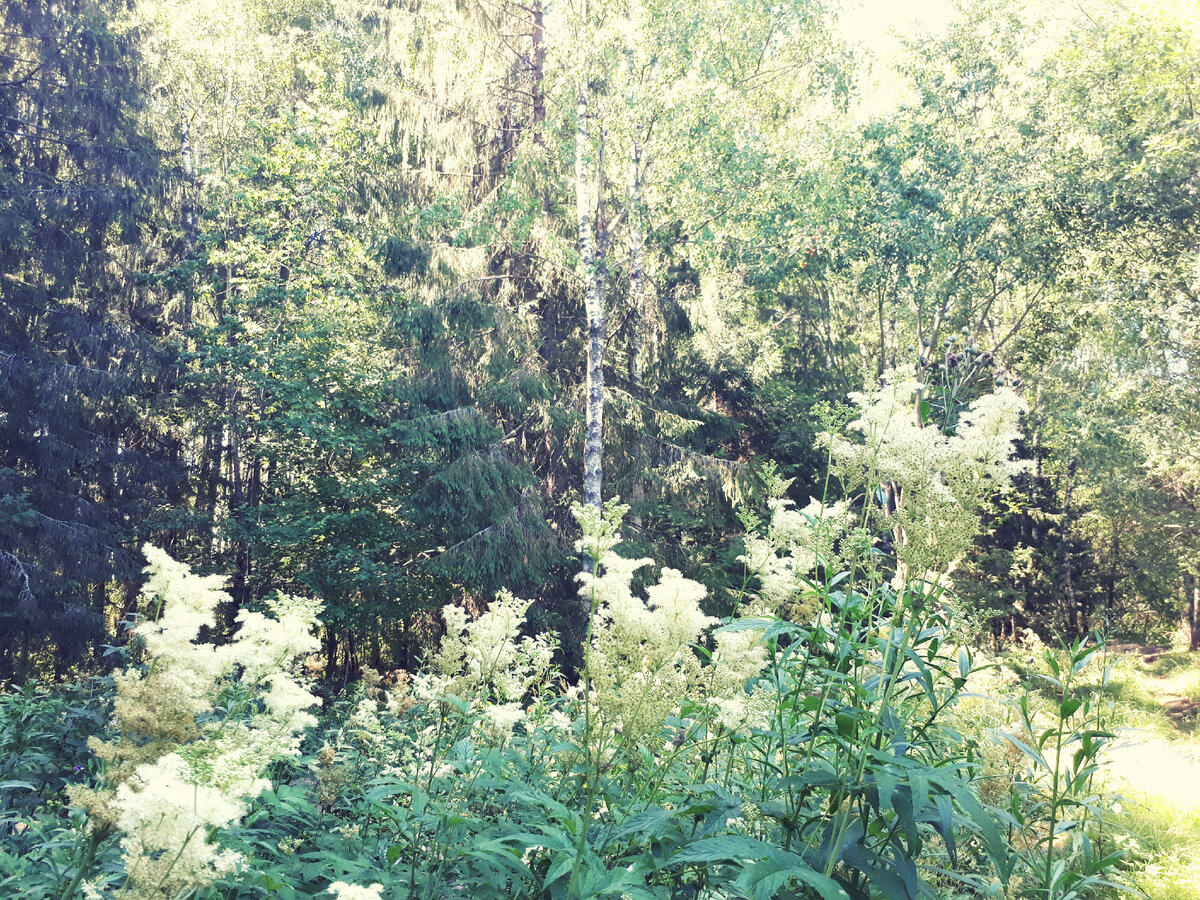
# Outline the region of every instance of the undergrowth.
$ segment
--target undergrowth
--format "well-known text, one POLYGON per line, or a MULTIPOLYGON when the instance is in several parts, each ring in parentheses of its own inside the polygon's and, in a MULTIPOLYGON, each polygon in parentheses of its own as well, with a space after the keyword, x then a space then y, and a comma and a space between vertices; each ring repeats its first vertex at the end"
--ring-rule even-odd
POLYGON ((961 411, 954 429, 934 430, 912 416, 918 386, 901 380, 874 397, 858 396, 860 413, 826 413, 828 461, 849 500, 794 509, 778 489, 765 522, 746 516, 746 587, 733 614, 718 622, 702 613, 703 585, 619 553, 622 506, 576 509, 588 571, 579 578, 589 626, 579 673, 556 672, 549 638, 524 633, 528 602, 503 594, 475 621, 451 606, 442 612, 448 633, 430 669, 372 674, 314 718, 298 658, 316 645, 308 631, 319 605, 292 597, 269 600, 270 616, 243 610, 236 642, 225 649, 198 642, 222 592, 156 550, 133 662, 106 691, 84 695, 74 716, 92 735, 90 756, 77 743, 68 694, 1 693, 4 751, 46 753, 36 779, 24 768, 5 775, 0 889, 33 900, 208 900, 242 898, 625 900, 1016 898, 1068 900, 1106 889, 1127 860, 1097 773, 1114 728, 1113 671, 1097 643, 1028 648, 1024 670, 977 658, 955 638, 962 620, 942 576, 953 556, 972 536, 979 498, 1006 486, 1018 403, 998 396, 961 411), (632 575, 644 567, 658 574, 636 591, 632 575), (881 483, 890 486, 889 503, 875 503, 881 483), (862 444, 839 436, 847 423, 862 444), (895 555, 879 552, 883 533, 895 555))

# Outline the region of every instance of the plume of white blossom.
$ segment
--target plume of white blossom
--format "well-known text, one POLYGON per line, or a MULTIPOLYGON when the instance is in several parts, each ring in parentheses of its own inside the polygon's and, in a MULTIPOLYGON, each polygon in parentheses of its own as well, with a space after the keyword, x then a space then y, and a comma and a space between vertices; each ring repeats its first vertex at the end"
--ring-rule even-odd
POLYGON ((645 601, 634 594, 630 586, 635 571, 653 562, 647 559, 628 560, 612 551, 618 537, 618 523, 627 508, 610 502, 603 512, 577 505, 573 510, 584 534, 575 547, 585 555, 600 550, 596 571, 580 573, 581 593, 593 611, 591 632, 592 636, 587 676, 592 696, 601 721, 599 732, 610 736, 619 729, 624 742, 631 743, 662 725, 668 713, 701 685, 699 661, 691 648, 705 630, 718 622, 699 608, 707 589, 673 569, 664 568, 658 582, 648 587, 645 601))
POLYGON ((876 525, 893 529, 894 547, 905 572, 941 571, 963 554, 978 529, 977 507, 989 496, 1006 489, 1023 464, 1013 460, 1014 444, 1020 436, 1020 416, 1028 407, 1014 391, 1002 387, 977 399, 961 413, 955 432, 947 434, 933 425, 921 422, 916 410, 922 387, 915 379, 897 377, 893 372, 884 387, 871 394, 851 394, 860 414, 848 427, 862 438, 857 442, 838 435, 827 436, 835 470, 849 492, 871 494, 884 484, 893 492, 893 509, 884 517, 879 504, 869 497, 864 509, 876 512, 876 525))
POLYGON ((712 670, 708 688, 710 695, 715 697, 734 696, 740 693, 750 680, 760 674, 767 662, 767 652, 763 641, 764 629, 744 629, 740 630, 718 630, 714 636, 715 646, 712 656, 712 670))
POLYGON ((531 601, 520 599, 502 590, 479 618, 471 622, 462 608, 451 605, 442 608, 447 631, 435 661, 438 671, 450 681, 447 690, 465 698, 493 699, 502 702, 519 702, 533 685, 545 677, 550 668, 554 646, 549 636, 523 637, 519 634, 531 601))
POLYGON ((758 580, 760 597, 771 613, 777 613, 803 589, 805 579, 813 575, 819 565, 831 566, 837 561, 834 551, 836 541, 847 531, 850 521, 847 505, 843 500, 829 505, 813 498, 802 510, 793 509, 791 501, 784 498, 773 498, 768 501, 772 512, 765 536, 747 535, 745 542, 746 552, 740 559, 758 580))
POLYGON ((361 886, 353 885, 343 882, 334 882, 326 890, 338 900, 381 900, 382 884, 374 883, 368 886, 361 886))
POLYGON ((221 849, 210 837, 245 816, 248 801, 271 785, 262 775, 271 760, 298 753, 299 732, 317 721, 308 710, 320 702, 292 672, 298 658, 320 647, 311 633, 320 611, 319 602, 283 596, 267 602, 274 617, 242 610, 232 643, 219 647, 197 640, 203 627, 214 627, 216 604, 229 599, 217 577, 200 577, 162 551, 147 545, 148 582, 142 593, 150 601, 151 615, 134 629, 144 648, 146 665, 118 673, 114 720, 122 735, 115 741, 91 741, 95 753, 109 763, 110 788, 103 791, 75 790, 71 800, 88 811, 95 825, 119 829, 127 879, 120 895, 129 900, 164 900, 193 893, 236 865, 238 855, 221 849), (217 694, 223 690, 228 711, 214 718, 217 694))
MULTIPOLYGON (((234 867, 240 857, 208 841, 209 829, 228 827, 245 815, 246 807, 243 798, 210 784, 196 783, 196 772, 182 756, 173 752, 152 763, 139 766, 133 779, 117 788, 116 802, 121 811, 117 824, 123 834, 121 845, 128 875, 125 893, 137 897, 174 897, 200 888, 234 867)), ((245 786, 253 795, 261 792, 263 786, 256 782, 245 786)))

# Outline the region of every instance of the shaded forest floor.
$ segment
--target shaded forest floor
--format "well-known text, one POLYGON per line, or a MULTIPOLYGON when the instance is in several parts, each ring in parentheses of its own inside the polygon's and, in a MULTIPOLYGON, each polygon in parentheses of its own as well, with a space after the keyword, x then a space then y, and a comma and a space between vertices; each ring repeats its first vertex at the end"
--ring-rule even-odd
POLYGON ((1158 648, 1116 647, 1127 658, 1115 683, 1117 721, 1121 723, 1107 759, 1109 788, 1121 797, 1118 825, 1126 831, 1122 838, 1133 864, 1129 880, 1151 900, 1200 900, 1200 743, 1195 732, 1200 719, 1200 654, 1174 653, 1158 648))

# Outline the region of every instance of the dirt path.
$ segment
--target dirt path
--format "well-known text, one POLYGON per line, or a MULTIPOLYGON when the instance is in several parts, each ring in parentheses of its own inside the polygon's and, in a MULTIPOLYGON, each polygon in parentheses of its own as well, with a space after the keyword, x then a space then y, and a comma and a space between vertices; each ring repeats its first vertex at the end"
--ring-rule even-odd
POLYGON ((1158 734, 1143 729, 1121 728, 1109 749, 1106 760, 1106 772, 1121 786, 1141 794, 1152 795, 1182 811, 1200 809, 1200 748, 1195 741, 1169 740, 1158 734))
MULTIPOLYGON (((1133 791, 1155 796, 1181 810, 1200 809, 1200 746, 1195 731, 1200 705, 1184 695, 1184 683, 1192 674, 1184 669, 1166 676, 1146 675, 1144 683, 1156 702, 1162 706, 1164 717, 1177 729, 1177 736, 1169 737, 1150 729, 1121 727, 1109 748, 1106 761, 1109 775, 1133 791)), ((1149 663, 1155 657, 1143 657, 1149 663)))
POLYGON ((1194 732, 1195 721, 1200 714, 1200 704, 1183 695, 1183 683, 1189 676, 1188 672, 1182 671, 1173 675, 1148 679, 1147 684, 1154 698, 1162 705, 1167 716, 1179 729, 1194 732))
POLYGON ((1192 663, 1165 675, 1152 675, 1158 654, 1141 647, 1130 647, 1121 652, 1138 655, 1147 666, 1136 674, 1140 696, 1148 694, 1153 704, 1136 704, 1149 718, 1146 728, 1121 727, 1105 753, 1105 782, 1121 799, 1121 813, 1116 821, 1125 831, 1134 867, 1125 877, 1150 900, 1200 900, 1200 742, 1195 734, 1200 712, 1188 696, 1196 670, 1192 663))

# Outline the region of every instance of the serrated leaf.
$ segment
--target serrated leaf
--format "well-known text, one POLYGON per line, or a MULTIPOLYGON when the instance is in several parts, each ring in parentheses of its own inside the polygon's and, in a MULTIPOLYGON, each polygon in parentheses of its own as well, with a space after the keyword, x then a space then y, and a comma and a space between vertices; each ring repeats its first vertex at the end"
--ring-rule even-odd
POLYGON ((725 835, 695 841, 674 854, 667 862, 672 863, 706 863, 764 858, 777 849, 772 845, 752 837, 741 835, 725 835))
POLYGON ((769 859, 744 869, 736 881, 737 887, 750 894, 756 900, 772 900, 786 884, 794 880, 816 891, 823 900, 849 900, 849 896, 845 889, 833 879, 823 875, 805 863, 780 867, 775 860, 769 859))
POLYGON ((658 826, 670 821, 674 818, 675 813, 660 807, 655 807, 628 819, 615 828, 611 833, 614 840, 623 838, 633 834, 653 831, 658 826))

